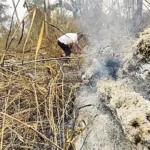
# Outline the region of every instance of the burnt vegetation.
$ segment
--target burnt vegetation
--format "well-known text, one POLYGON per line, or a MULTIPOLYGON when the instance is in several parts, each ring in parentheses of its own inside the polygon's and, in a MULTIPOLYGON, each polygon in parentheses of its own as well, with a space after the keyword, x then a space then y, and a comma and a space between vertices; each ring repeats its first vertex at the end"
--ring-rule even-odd
MULTIPOLYGON (((57 1, 52 5, 50 1, 42 0, 26 0, 24 6, 27 11, 26 16, 19 21, 17 9, 16 8, 19 2, 14 5, 14 11, 12 15, 7 14, 7 6, 0 1, 0 56, 0 149, 10 149, 20 150, 24 149, 63 150, 74 149, 74 142, 77 136, 80 135, 83 130, 80 132, 73 126, 75 118, 74 107, 75 93, 82 83, 81 79, 78 73, 86 57, 82 54, 72 54, 69 62, 66 67, 64 64, 64 58, 60 58, 62 53, 57 44, 57 38, 61 35, 67 32, 72 32, 87 31, 87 37, 91 37, 90 36, 88 31, 92 24, 91 32, 93 33, 92 37, 94 40, 94 33, 104 33, 100 31, 111 29, 113 30, 110 25, 113 21, 115 26, 118 22, 114 22, 114 15, 115 13, 115 20, 120 20, 120 23, 125 23, 120 29, 128 27, 126 32, 130 32, 133 28, 133 35, 145 25, 141 24, 142 19, 146 19, 150 16, 148 13, 142 18, 143 1, 139 0, 139 2, 133 0, 132 7, 130 0, 123 0, 124 11, 122 17, 119 8, 119 3, 110 0, 111 4, 110 8, 106 7, 105 9, 106 13, 103 12, 103 1, 98 0, 94 1, 72 0, 67 3, 61 0, 57 1), (93 8, 98 15, 96 17, 90 12, 93 8), (127 23, 131 21, 133 22, 130 27, 127 23), (91 14, 87 17, 84 17, 88 14, 91 14), (90 20, 94 17, 94 21, 90 20)), ((108 60, 105 67, 107 67, 110 75, 115 79, 117 79, 117 73, 120 63, 118 60, 108 60)), ((143 53, 145 56, 149 55, 149 45, 145 44, 146 51, 139 49, 139 53, 143 53)), ((80 44, 83 47, 88 44, 87 39, 83 37, 80 44)), ((136 123, 131 125, 136 128, 136 123)), ((99 37, 97 34, 95 37, 99 37)))

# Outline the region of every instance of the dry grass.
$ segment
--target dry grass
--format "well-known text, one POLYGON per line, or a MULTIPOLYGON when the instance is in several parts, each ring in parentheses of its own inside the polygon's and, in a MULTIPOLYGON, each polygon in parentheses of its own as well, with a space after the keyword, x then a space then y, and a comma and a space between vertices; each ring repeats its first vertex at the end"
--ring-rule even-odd
MULTIPOLYGON (((32 29, 34 17, 36 12, 32 10, 33 14, 32 23, 30 24, 28 32, 24 33, 24 37, 21 44, 17 47, 16 47, 19 37, 13 40, 8 50, 8 51, 3 50, 5 43, 0 45, 1 51, 0 84, 0 101, 1 99, 0 108, 0 149, 5 150, 42 149, 49 150, 69 149, 71 144, 66 137, 68 137, 68 131, 71 131, 75 129, 70 128, 72 125, 71 120, 74 120, 73 109, 75 96, 74 93, 81 83, 80 78, 77 73, 83 60, 76 57, 69 62, 69 67, 63 67, 63 60, 58 60, 54 58, 48 61, 44 60, 37 61, 37 60, 50 58, 59 56, 60 51, 56 44, 56 39, 61 34, 55 31, 57 30, 51 30, 53 34, 49 37, 43 39, 44 29, 44 21, 40 30, 38 41, 32 41, 32 29), (24 64, 20 63, 24 60, 24 64)), ((73 22, 67 24, 67 28, 64 24, 64 29, 69 31, 69 26, 71 32, 76 28, 72 26, 73 22)), ((14 28, 11 34, 13 37, 20 34, 14 28)), ((0 40, 4 42, 5 34, 0 40)), ((72 135, 70 141, 74 138, 72 135)))
POLYGON ((11 68, 0 67, 0 96, 1 102, 0 119, 1 117, 0 125, 1 149, 32 149, 36 148, 41 149, 48 149, 55 148, 62 149, 65 145, 65 134, 69 121, 73 119, 73 112, 74 92, 79 85, 80 84, 80 80, 75 73, 77 70, 78 66, 75 65, 77 60, 72 61, 72 65, 75 64, 71 71, 70 68, 62 67, 58 61, 51 62, 43 62, 37 63, 36 70, 36 77, 34 71, 34 65, 28 65, 13 67, 13 71, 11 68), (76 78, 69 80, 68 73, 68 68, 76 78))

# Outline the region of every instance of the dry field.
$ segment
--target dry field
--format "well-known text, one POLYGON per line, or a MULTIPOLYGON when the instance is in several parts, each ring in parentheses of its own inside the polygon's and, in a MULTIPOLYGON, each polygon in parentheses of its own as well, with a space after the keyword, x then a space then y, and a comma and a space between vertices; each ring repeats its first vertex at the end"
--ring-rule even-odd
MULTIPOLYGON (((21 150, 26 149, 36 150, 40 149, 51 150, 68 149, 72 142, 73 136, 68 136, 73 131, 72 126, 75 116, 73 113, 75 95, 75 91, 79 88, 81 81, 78 72, 84 59, 76 55, 71 58, 67 66, 64 65, 65 59, 59 58, 61 51, 57 45, 57 38, 62 34, 56 26, 52 26, 50 23, 42 21, 39 27, 39 30, 36 30, 36 11, 34 8, 19 26, 11 29, 11 33, 8 32, 0 38, 1 57, 0 62, 1 66, 0 67, 0 149, 4 150, 21 150), (49 36, 45 37, 45 23, 49 24, 49 36), (24 22, 28 23, 24 31, 19 28, 24 22), (37 38, 35 35, 38 33, 37 38)), ((63 30, 72 32, 76 30, 76 26, 73 26, 73 21, 70 19, 66 25, 65 19, 61 27, 63 30)), ((54 25, 55 21, 53 21, 54 25)))

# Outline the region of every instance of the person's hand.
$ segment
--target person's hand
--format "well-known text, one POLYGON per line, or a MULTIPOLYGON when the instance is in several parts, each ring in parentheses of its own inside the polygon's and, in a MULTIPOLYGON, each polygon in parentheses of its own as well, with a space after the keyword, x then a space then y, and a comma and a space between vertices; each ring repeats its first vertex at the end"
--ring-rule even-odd
POLYGON ((60 57, 65 57, 65 53, 62 51, 60 55, 60 57))
POLYGON ((69 48, 72 49, 73 45, 73 41, 69 44, 69 48))

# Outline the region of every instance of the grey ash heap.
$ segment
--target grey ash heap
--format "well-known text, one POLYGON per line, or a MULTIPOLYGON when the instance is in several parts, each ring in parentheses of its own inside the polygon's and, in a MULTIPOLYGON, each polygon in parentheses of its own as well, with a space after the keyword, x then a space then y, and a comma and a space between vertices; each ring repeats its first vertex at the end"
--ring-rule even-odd
MULTIPOLYGON (((96 0, 97 1, 90 1, 90 9, 85 6, 89 4, 83 5, 83 16, 81 20, 82 26, 84 31, 87 35, 89 45, 85 47, 84 51, 85 57, 86 55, 85 63, 81 70, 82 78, 84 84, 76 95, 78 95, 75 102, 76 106, 76 111, 78 111, 78 115, 76 126, 81 125, 84 129, 76 142, 76 146, 77 150, 142 150, 142 149, 146 150, 150 149, 150 131, 149 133, 150 125, 149 116, 150 112, 149 91, 149 81, 150 67, 148 63, 149 61, 149 42, 147 37, 150 33, 149 28, 140 33, 140 36, 137 40, 136 35, 143 26, 140 22, 140 11, 137 20, 134 19, 135 15, 130 16, 132 21, 129 24, 129 20, 125 19, 125 14, 119 13, 120 9, 117 4, 114 7, 112 6, 105 11, 105 7, 101 8, 100 5, 100 1, 96 0)), ((125 7, 124 4, 120 4, 120 7, 125 7)))

